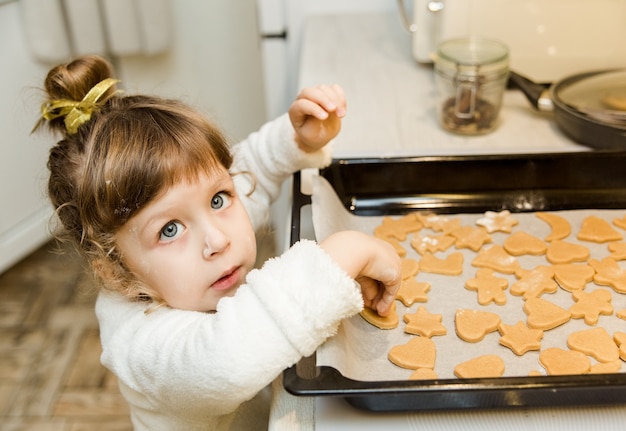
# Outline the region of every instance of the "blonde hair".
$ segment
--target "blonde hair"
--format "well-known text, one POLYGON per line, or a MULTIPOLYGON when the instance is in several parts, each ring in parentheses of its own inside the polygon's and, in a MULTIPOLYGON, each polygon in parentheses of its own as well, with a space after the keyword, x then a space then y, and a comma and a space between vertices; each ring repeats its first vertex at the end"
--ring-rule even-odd
MULTIPOLYGON (((96 106, 89 120, 80 125, 74 133, 68 132, 62 116, 47 121, 51 129, 62 133, 63 137, 50 151, 48 162, 49 172, 48 193, 66 234, 77 246, 106 287, 117 291, 131 298, 161 300, 149 287, 141 284, 125 266, 115 246, 114 237, 119 228, 146 205, 169 187, 182 180, 193 180, 203 173, 212 174, 219 165, 229 170, 233 160, 227 141, 221 131, 199 113, 178 101, 143 95, 119 95, 112 86, 103 97, 104 102, 96 106)), ((111 65, 101 57, 86 56, 51 69, 44 81, 48 99, 45 105, 61 99, 81 101, 90 90, 100 82, 113 76, 111 65)))

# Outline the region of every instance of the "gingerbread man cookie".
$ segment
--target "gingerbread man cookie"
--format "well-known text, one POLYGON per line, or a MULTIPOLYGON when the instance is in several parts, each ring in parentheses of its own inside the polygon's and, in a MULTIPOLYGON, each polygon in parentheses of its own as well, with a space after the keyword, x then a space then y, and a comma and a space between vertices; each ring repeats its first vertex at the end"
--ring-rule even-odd
POLYGON ((612 257, 606 257, 600 261, 596 259, 589 259, 588 264, 595 270, 594 281, 598 284, 612 287, 617 292, 622 294, 626 293, 626 271, 622 269, 612 257))
POLYGON ((613 307, 611 303, 612 296, 610 292, 602 289, 597 289, 589 293, 581 290, 574 291, 572 295, 576 302, 569 310, 573 318, 583 318, 586 324, 591 325, 595 325, 598 321, 600 315, 611 315, 613 312, 613 307))
POLYGON ((482 305, 486 305, 493 302, 499 305, 502 305, 506 303, 506 296, 504 291, 508 286, 508 280, 504 278, 496 277, 492 269, 486 268, 479 268, 475 278, 467 280, 465 283, 465 287, 469 290, 476 291, 478 296, 478 303, 482 305))

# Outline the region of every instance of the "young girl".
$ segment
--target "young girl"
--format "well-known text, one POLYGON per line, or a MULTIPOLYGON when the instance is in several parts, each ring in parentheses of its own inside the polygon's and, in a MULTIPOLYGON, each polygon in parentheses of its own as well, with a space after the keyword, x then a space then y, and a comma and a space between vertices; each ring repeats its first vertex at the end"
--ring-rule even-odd
POLYGON ((280 183, 297 169, 323 166, 330 159, 324 147, 338 132, 346 108, 342 89, 334 85, 303 89, 287 114, 268 124, 231 149, 218 129, 194 110, 176 101, 141 95, 124 95, 117 92, 110 65, 102 58, 90 56, 51 69, 44 83, 49 98, 42 108, 44 120, 64 137, 49 152, 49 196, 64 227, 103 284, 96 305, 103 350, 102 361, 118 378, 121 391, 130 405, 132 422, 136 430, 161 430, 268 429, 268 408, 265 388, 285 369, 312 352, 335 332, 341 320, 359 312, 366 304, 385 316, 400 284, 400 262, 394 250, 384 242, 357 232, 339 232, 319 244, 303 240, 279 257, 266 262, 262 269, 253 269, 256 256, 255 230, 267 221, 268 206, 279 192, 280 183))

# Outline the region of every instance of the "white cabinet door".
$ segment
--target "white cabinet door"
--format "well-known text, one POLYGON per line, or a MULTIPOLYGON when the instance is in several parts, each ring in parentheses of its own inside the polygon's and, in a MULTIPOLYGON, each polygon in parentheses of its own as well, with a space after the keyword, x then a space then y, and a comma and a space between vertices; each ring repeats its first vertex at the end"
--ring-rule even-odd
POLYGON ((53 136, 44 132, 29 134, 37 118, 42 97, 38 89, 42 86, 43 78, 50 67, 35 62, 28 53, 21 28, 18 2, 0 5, 0 55, 3 59, 0 72, 0 152, 0 253, 0 273, 50 238, 48 226, 52 211, 45 194, 47 175, 46 163, 48 151, 54 140, 53 136))

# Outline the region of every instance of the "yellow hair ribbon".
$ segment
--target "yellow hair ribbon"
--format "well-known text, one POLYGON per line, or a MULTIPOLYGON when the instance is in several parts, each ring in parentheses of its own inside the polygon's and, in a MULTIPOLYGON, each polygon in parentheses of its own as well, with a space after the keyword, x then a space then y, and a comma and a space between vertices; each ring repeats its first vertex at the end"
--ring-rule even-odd
MULTIPOLYGON (((80 102, 66 99, 61 99, 42 104, 42 118, 49 121, 61 117, 65 117, 64 121, 66 129, 69 134, 75 134, 81 125, 90 120, 92 113, 109 98, 101 100, 100 99, 109 89, 119 81, 112 78, 108 78, 93 86, 80 102)), ((40 124, 38 123, 35 128, 40 124)))

